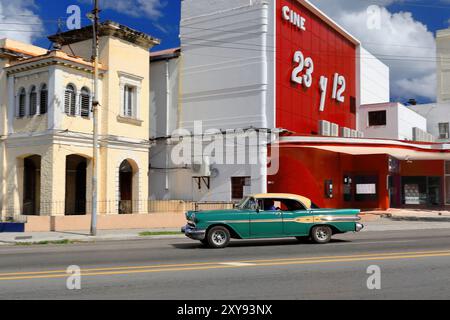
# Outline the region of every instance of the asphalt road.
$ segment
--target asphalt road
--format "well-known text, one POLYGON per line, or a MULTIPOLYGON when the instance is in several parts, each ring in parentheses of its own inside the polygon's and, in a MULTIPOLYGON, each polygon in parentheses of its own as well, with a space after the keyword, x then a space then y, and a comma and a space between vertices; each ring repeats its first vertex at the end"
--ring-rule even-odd
POLYGON ((0 247, 0 299, 225 299, 450 299, 450 228, 436 230, 378 231, 336 236, 333 242, 327 245, 299 244, 295 239, 246 241, 234 241, 229 248, 222 250, 206 249, 196 242, 188 239, 121 241, 54 246, 8 246, 0 247), (79 265, 82 273, 80 290, 68 290, 66 284, 68 277, 66 270, 69 265, 79 265), (367 286, 367 268, 373 265, 379 266, 381 273, 381 290, 369 290, 367 286))

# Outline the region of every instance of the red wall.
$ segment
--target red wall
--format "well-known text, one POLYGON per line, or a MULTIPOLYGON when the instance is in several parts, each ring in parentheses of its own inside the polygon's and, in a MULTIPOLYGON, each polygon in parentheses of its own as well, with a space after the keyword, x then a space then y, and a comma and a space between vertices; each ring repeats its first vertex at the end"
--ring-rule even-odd
POLYGON ((385 209, 389 208, 389 197, 387 187, 388 163, 388 157, 384 155, 354 156, 310 148, 288 147, 281 147, 279 152, 280 154, 280 167, 279 172, 275 175, 267 178, 270 182, 268 188, 270 192, 294 193, 308 197, 315 203, 321 207, 328 208, 336 208, 385 209), (343 188, 344 188, 343 179, 346 174, 351 175, 369 175, 378 176, 378 200, 369 202, 359 202, 355 201, 347 202, 344 201, 343 188), (333 180, 334 194, 333 200, 325 197, 325 180, 333 180))
POLYGON ((439 176, 440 177, 444 176, 445 172, 445 162, 442 160, 428 160, 426 161, 411 161, 413 162, 401 161, 400 164, 400 174, 403 176, 424 176, 435 177, 439 176))
POLYGON ((327 120, 338 124, 342 127, 356 128, 356 115, 350 112, 350 97, 356 97, 356 47, 349 41, 326 24, 296 0, 277 0, 276 9, 276 30, 277 36, 276 45, 277 53, 276 62, 277 72, 276 81, 277 99, 276 103, 277 127, 285 128, 300 134, 318 134, 318 120, 327 120), (314 63, 313 82, 312 87, 306 89, 300 85, 291 82, 291 74, 296 65, 293 60, 294 53, 299 50, 303 52, 304 57, 311 57, 314 63), (300 30, 282 18, 282 9, 286 4, 306 19, 306 31, 300 30), (341 103, 332 98, 333 79, 335 72, 343 75, 346 80, 345 102, 341 103), (324 112, 319 112, 320 98, 319 80, 321 76, 327 76, 328 82, 326 103, 324 112))

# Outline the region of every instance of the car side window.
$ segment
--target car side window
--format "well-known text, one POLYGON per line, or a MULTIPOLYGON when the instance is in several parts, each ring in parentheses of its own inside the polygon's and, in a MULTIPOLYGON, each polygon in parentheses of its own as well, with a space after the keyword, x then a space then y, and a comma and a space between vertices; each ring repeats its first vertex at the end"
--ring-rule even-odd
POLYGON ((282 201, 282 210, 285 211, 306 211, 306 209, 304 205, 298 201, 294 200, 287 199, 282 201))

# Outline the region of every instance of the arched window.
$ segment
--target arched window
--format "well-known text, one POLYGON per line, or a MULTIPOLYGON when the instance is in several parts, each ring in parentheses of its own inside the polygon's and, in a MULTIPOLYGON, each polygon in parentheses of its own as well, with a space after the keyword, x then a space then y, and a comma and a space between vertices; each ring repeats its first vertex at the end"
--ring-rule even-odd
POLYGON ((42 115, 47 113, 48 109, 48 91, 46 83, 41 86, 40 93, 40 114, 42 115))
POLYGON ((69 84, 66 88, 65 91, 65 101, 64 106, 65 104, 65 113, 69 115, 74 116, 76 115, 76 94, 74 86, 69 84))
POLYGON ((80 100, 81 117, 86 117, 88 118, 90 114, 90 92, 88 88, 84 87, 81 89, 80 100))
POLYGON ((29 115, 32 116, 36 115, 37 111, 37 94, 36 87, 34 86, 32 86, 29 95, 29 115))
POLYGON ((24 88, 21 88, 19 92, 18 98, 17 113, 17 117, 21 118, 25 116, 26 102, 26 92, 24 88))

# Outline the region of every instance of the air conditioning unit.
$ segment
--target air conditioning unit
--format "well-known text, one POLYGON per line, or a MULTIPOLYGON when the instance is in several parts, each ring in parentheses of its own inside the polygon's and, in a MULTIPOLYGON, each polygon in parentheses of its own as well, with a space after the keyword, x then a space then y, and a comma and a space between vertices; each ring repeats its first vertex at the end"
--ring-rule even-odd
POLYGON ((330 136, 331 134, 331 124, 329 121, 321 120, 319 122, 319 135, 324 136, 330 136))
POLYGON ((413 141, 417 141, 418 142, 422 141, 423 137, 423 133, 421 129, 416 127, 415 127, 411 130, 413 130, 413 141))
POLYGON ((348 138, 352 137, 351 136, 351 130, 350 128, 342 127, 341 130, 341 137, 348 138))
POLYGON ((334 137, 339 137, 339 125, 334 123, 331 123, 331 136, 334 137))
POLYGON ((357 138, 358 136, 357 130, 351 130, 351 137, 353 138, 357 138))
POLYGON ((357 134, 358 134, 358 138, 364 138, 364 132, 358 131, 357 134))
POLYGON ((431 143, 436 141, 435 137, 433 135, 429 133, 427 133, 427 142, 431 142, 431 143))

